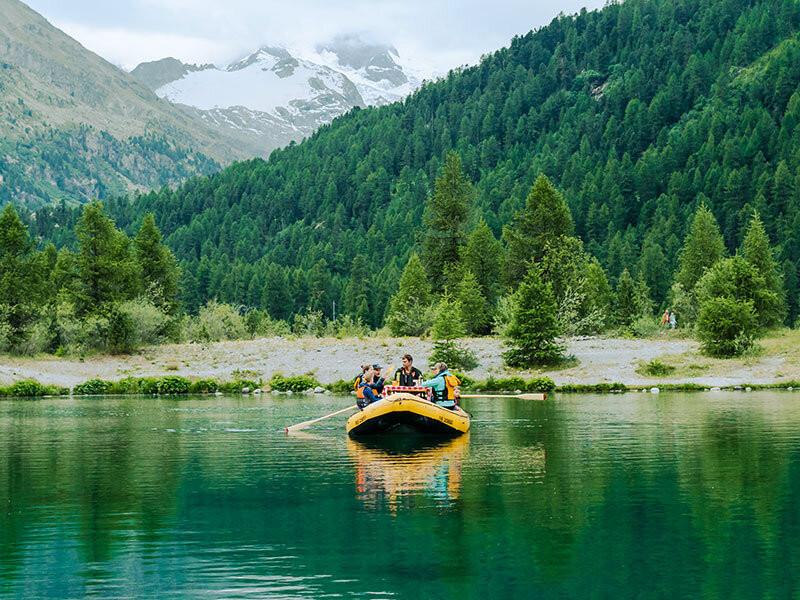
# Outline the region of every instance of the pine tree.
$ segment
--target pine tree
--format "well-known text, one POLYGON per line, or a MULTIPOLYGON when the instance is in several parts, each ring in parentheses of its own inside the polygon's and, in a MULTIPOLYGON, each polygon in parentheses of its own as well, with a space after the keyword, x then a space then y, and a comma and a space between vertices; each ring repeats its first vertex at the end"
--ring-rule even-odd
POLYGON ((685 290, 691 292, 704 273, 708 269, 725 256, 725 244, 718 224, 713 214, 703 202, 698 208, 694 216, 693 221, 679 256, 679 268, 675 280, 682 285, 685 290))
POLYGON ((478 363, 476 355, 469 349, 459 344, 456 340, 467 333, 466 323, 462 319, 463 308, 457 299, 452 298, 449 294, 445 294, 439 301, 436 307, 434 320, 431 332, 434 342, 432 351, 429 357, 429 363, 443 362, 448 365, 449 369, 465 370, 469 371, 477 367, 478 363))
POLYGON ((543 281, 536 267, 530 269, 515 293, 515 306, 512 320, 506 331, 506 344, 509 349, 503 354, 505 362, 511 367, 526 368, 554 363, 562 357, 564 348, 557 340, 560 333, 557 323, 557 304, 550 285, 543 281))
POLYGON ((431 305, 431 290, 421 260, 415 252, 410 258, 400 278, 398 290, 390 300, 386 322, 393 335, 400 336, 415 336, 420 335, 426 331, 429 325, 428 312, 431 305))
POLYGON ((764 314, 760 315, 762 326, 773 327, 779 325, 786 316, 786 296, 782 274, 776 259, 763 223, 757 211, 752 217, 749 224, 740 250, 742 257, 754 267, 764 280, 767 289, 774 294, 777 300, 777 304, 769 315, 764 314))
POLYGON ((497 240, 483 218, 476 228, 469 234, 467 242, 462 251, 462 265, 470 272, 474 274, 483 295, 490 306, 494 306, 502 292, 503 248, 501 242, 497 240))
POLYGON ((137 266, 130 253, 128 238, 116 228, 111 220, 105 213, 101 203, 95 202, 85 206, 76 228, 79 245, 77 260, 78 279, 75 291, 75 297, 78 313, 82 315, 103 310, 106 304, 135 297, 139 292, 137 266))
POLYGON ((368 292, 370 289, 371 280, 367 258, 364 254, 357 254, 352 263, 349 279, 344 291, 343 298, 343 309, 345 313, 365 323, 369 323, 369 301, 368 292))
POLYGON ((464 239, 464 226, 469 216, 473 201, 474 191, 470 182, 463 173, 461 159, 457 153, 451 151, 447 156, 439 177, 435 180, 434 191, 427 203, 424 220, 426 229, 424 234, 422 259, 431 282, 438 282, 447 266, 457 264, 459 260, 459 251, 464 239))
POLYGON ((616 292, 615 313, 615 321, 619 324, 627 326, 633 323, 637 318, 649 314, 652 308, 649 294, 649 290, 644 280, 640 275, 635 281, 626 268, 618 280, 616 292))
POLYGON ((548 243, 559 237, 568 237, 573 233, 574 227, 570 211, 562 195, 545 175, 539 175, 527 198, 525 208, 516 214, 511 224, 504 228, 503 236, 507 244, 506 276, 510 286, 515 287, 525 277, 531 262, 540 260, 548 243))
POLYGON ((147 213, 133 243, 134 249, 134 255, 138 264, 141 278, 141 287, 155 305, 161 307, 169 313, 174 313, 177 309, 178 284, 180 277, 180 272, 173 254, 162 242, 161 233, 157 227, 153 213, 147 213))
POLYGON ((471 272, 467 271, 455 289, 455 297, 459 310, 459 318, 464 324, 466 333, 470 335, 482 335, 488 332, 491 315, 475 275, 471 272))
POLYGON ((26 338, 26 329, 35 320, 37 313, 37 305, 41 304, 41 294, 45 267, 44 256, 35 252, 27 230, 12 205, 8 203, 0 215, 0 320, 8 329, 6 344, 13 348, 26 338))

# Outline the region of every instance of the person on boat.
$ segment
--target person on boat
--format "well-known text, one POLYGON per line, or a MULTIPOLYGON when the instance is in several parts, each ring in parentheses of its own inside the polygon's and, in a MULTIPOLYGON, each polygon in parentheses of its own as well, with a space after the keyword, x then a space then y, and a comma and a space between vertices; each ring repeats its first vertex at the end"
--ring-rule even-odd
POLYGON ((372 367, 368 364, 361 365, 361 370, 359 374, 354 378, 353 383, 353 387, 354 391, 358 394, 359 389, 364 377, 364 374, 372 367))
POLYGON ((379 364, 372 364, 372 368, 374 372, 374 376, 373 383, 375 387, 373 388, 379 393, 377 394, 383 395, 385 383, 385 379, 382 375, 382 371, 383 367, 379 364))
POLYGON ((459 395, 460 380, 449 372, 446 364, 442 362, 438 362, 433 367, 434 376, 429 380, 420 382, 420 387, 428 387, 432 389, 433 402, 443 407, 451 409, 455 409, 459 395))
POLYGON ((361 410, 372 403, 380 401, 384 384, 384 380, 379 375, 381 369, 378 369, 376 378, 376 370, 371 366, 368 371, 365 372, 363 376, 357 392, 357 405, 361 410))
POLYGON ((413 358, 409 353, 402 356, 402 366, 395 372, 393 380, 395 385, 406 387, 412 387, 416 386, 418 382, 422 380, 423 376, 422 372, 417 368, 413 366, 413 358))

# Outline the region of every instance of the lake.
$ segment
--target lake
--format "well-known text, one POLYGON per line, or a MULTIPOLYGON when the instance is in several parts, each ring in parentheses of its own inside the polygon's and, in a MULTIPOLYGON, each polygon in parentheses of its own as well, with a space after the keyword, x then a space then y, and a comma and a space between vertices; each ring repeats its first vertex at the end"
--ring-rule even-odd
POLYGON ((471 434, 447 441, 424 440, 348 441, 340 417, 300 435, 287 437, 282 427, 347 406, 351 399, 335 396, 44 399, 0 401, 0 597, 316 598, 331 597, 420 598, 704 597, 709 598, 800 597, 800 394, 787 392, 558 396, 544 402, 513 400, 468 400, 463 405, 474 415, 471 434))

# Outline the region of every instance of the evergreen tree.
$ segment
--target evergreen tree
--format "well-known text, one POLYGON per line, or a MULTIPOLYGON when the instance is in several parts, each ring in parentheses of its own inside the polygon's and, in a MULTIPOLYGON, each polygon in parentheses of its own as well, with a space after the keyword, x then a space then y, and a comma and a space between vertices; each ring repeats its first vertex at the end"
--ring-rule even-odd
POLYGON ((527 198, 525 207, 516 214, 511 224, 504 228, 503 236, 507 245, 506 272, 509 284, 514 288, 525 277, 531 262, 541 260, 547 244, 560 237, 572 236, 574 227, 570 211, 562 195, 545 175, 539 175, 527 198))
POLYGON ((467 271, 456 288, 455 297, 459 311, 459 318, 463 322, 467 335, 482 335, 488 333, 491 315, 475 275, 471 272, 467 271))
POLYGON ((74 293, 79 314, 83 315, 101 310, 106 304, 135 297, 139 291, 136 265, 130 254, 128 237, 116 229, 110 218, 105 214, 101 203, 96 202, 85 205, 76 229, 79 246, 77 261, 78 280, 74 293))
POLYGON ((173 254, 162 242, 161 234, 155 223, 155 219, 153 213, 147 213, 133 243, 135 256, 141 277, 141 287, 155 305, 161 307, 169 313, 174 313, 177 309, 178 284, 180 276, 180 272, 173 254))
POLYGON ((344 292, 343 299, 343 308, 344 312, 365 323, 369 323, 370 319, 369 298, 368 293, 371 288, 371 280, 368 262, 365 255, 359 253, 355 257, 352 263, 350 277, 344 292))
POLYGON ((682 285, 685 290, 691 292, 706 270, 711 267, 725 256, 725 244, 717 222, 713 214, 703 202, 698 208, 695 214, 688 234, 679 255, 679 267, 675 280, 682 285))
POLYGON ((393 335, 400 336, 415 336, 420 335, 426 331, 429 325, 428 311, 432 301, 431 290, 421 260, 415 252, 410 258, 400 278, 398 291, 390 300, 386 322, 393 335))
POLYGON ((7 204, 0 215, 0 322, 8 328, 5 341, 9 347, 14 348, 27 337, 27 328, 36 318, 45 271, 44 256, 35 252, 27 230, 12 205, 7 204))
POLYGON ((652 307, 649 296, 649 291, 645 282, 641 277, 635 280, 625 268, 618 281, 616 290, 615 317, 615 321, 619 324, 625 326, 631 325, 635 320, 650 313, 652 307))
POLYGON ((467 270, 475 275, 482 294, 490 306, 495 305, 502 291, 502 276, 504 260, 502 244, 497 240, 483 218, 478 225, 470 234, 462 251, 462 264, 467 270))
POLYGON ((762 324, 768 327, 775 326, 781 323, 786 315, 786 297, 782 274, 771 247, 769 238, 759 215, 756 211, 752 216, 745 235, 741 249, 741 254, 744 259, 751 264, 764 280, 767 289, 775 295, 778 303, 773 312, 768 318, 762 319, 762 324))
POLYGON ((471 210, 474 192, 471 184, 463 172, 460 156, 456 153, 451 151, 446 157, 444 165, 439 176, 435 181, 434 190, 427 203, 424 220, 425 224, 422 258, 427 272, 432 282, 439 282, 446 267, 459 263, 459 251, 464 239, 464 227, 471 210))
POLYGON ((449 294, 445 294, 439 301, 436 307, 431 334, 434 340, 433 348, 429 359, 429 363, 442 362, 447 364, 449 369, 469 371, 477 367, 478 363, 476 355, 469 349, 459 344, 456 340, 467 333, 467 326, 462 318, 463 308, 461 304, 457 299, 453 299, 449 294))
POLYGON ((506 342, 508 349, 503 355, 505 361, 510 367, 525 368, 555 363, 563 356, 564 347, 556 340, 560 333, 558 326, 556 301, 550 285, 543 281, 538 269, 535 267, 530 269, 515 293, 514 311, 511 322, 506 331, 506 342))

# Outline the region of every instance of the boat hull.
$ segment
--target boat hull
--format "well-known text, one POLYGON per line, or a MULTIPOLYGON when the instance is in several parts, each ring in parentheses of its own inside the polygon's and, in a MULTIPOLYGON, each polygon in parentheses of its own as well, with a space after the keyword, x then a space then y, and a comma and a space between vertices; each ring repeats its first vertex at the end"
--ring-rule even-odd
POLYGON ((346 425, 346 432, 353 437, 365 436, 409 430, 419 433, 442 435, 459 435, 469 430, 471 417, 458 406, 454 411, 410 394, 398 393, 372 404, 349 418, 346 425))

